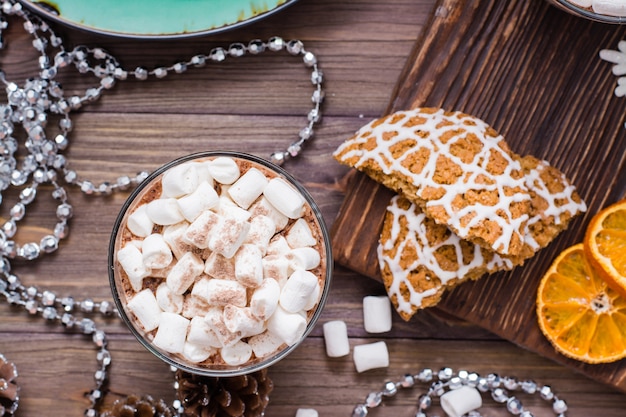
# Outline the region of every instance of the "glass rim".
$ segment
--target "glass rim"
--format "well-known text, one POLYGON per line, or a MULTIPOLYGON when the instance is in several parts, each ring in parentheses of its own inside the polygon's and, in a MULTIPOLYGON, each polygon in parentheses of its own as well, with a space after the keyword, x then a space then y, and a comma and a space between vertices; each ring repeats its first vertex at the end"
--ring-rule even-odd
POLYGON ((598 22, 604 23, 615 24, 626 24, 626 16, 615 16, 599 14, 587 9, 579 7, 572 3, 567 0, 547 0, 550 2, 557 5, 578 16, 581 17, 598 22))
POLYGON ((122 206, 115 220, 108 247, 108 271, 110 287, 118 313, 124 323, 136 339, 151 353, 169 365, 189 373, 213 377, 231 377, 254 373, 275 364, 296 349, 307 337, 311 333, 323 311, 329 293, 333 268, 333 260, 330 235, 321 211, 311 195, 300 182, 283 168, 267 160, 251 154, 233 151, 202 151, 177 158, 161 166, 148 175, 145 179, 133 189, 122 206), (324 254, 326 258, 326 266, 324 276, 324 282, 318 302, 313 313, 308 321, 305 332, 297 342, 280 350, 275 354, 249 364, 245 364, 237 366, 219 365, 225 367, 194 366, 184 362, 171 354, 160 350, 138 329, 130 318, 122 299, 116 280, 115 251, 121 224, 138 196, 140 196, 144 189, 165 172, 175 166, 200 158, 214 158, 220 156, 244 159, 261 165, 271 170, 285 179, 300 192, 311 209, 322 236, 324 254))

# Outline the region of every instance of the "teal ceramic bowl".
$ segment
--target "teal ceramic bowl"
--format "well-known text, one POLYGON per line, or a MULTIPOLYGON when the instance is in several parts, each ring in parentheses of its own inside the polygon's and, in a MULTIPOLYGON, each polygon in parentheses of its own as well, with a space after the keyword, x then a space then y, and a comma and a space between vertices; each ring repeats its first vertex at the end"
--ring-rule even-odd
POLYGON ((24 0, 23 3, 33 11, 50 19, 73 27, 102 34, 135 38, 169 38, 186 37, 211 34, 235 28, 266 17, 297 1, 295 0, 118 0, 100 0, 96 1, 74 0, 24 0))

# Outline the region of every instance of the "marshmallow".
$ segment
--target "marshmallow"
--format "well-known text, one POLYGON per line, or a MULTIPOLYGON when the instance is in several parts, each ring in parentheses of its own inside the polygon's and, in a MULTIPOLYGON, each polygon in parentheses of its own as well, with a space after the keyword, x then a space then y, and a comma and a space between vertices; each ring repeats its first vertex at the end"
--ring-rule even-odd
POLYGON ((300 314, 287 312, 279 305, 274 313, 267 322, 267 327, 268 331, 290 346, 291 346, 298 342, 303 336, 306 330, 307 324, 307 318, 300 314))
POLYGON ((134 291, 137 292, 141 291, 143 284, 143 278, 148 277, 152 271, 144 265, 141 251, 136 246, 131 244, 127 244, 117 252, 117 259, 120 265, 129 278, 129 281, 134 291))
POLYGON ((319 416, 318 411, 314 409, 304 408, 301 408, 297 409, 295 417, 317 417, 319 416))
POLYGON ((254 217, 250 220, 250 229, 244 243, 250 243, 256 245, 261 251, 262 255, 266 255, 270 239, 275 235, 275 223, 270 217, 262 215, 254 217))
POLYGON ((305 202, 304 197, 292 186, 288 182, 281 178, 274 178, 269 181, 263 192, 263 193, 270 203, 282 214, 292 219, 296 219, 302 216, 305 202))
POLYGON ((194 247, 184 239, 184 234, 190 224, 184 221, 173 225, 165 226, 162 231, 163 238, 167 243, 171 250, 175 258, 180 259, 185 253, 190 252, 194 247))
POLYGON ((441 407, 449 417, 460 417, 465 415, 472 411, 482 407, 482 398, 480 393, 476 388, 468 386, 462 386, 457 389, 452 389, 440 396, 440 403, 441 407))
POLYGON ((145 237, 151 234, 154 226, 153 222, 148 215, 146 209, 146 205, 141 205, 134 211, 130 214, 127 220, 127 226, 130 231, 135 235, 141 237, 145 237))
POLYGON ((203 212, 188 226, 183 235, 183 239, 188 243, 198 248, 207 248, 212 234, 216 232, 217 227, 220 221, 220 216, 212 211, 208 210, 203 212))
POLYGON ((346 323, 340 320, 335 320, 324 323, 323 330, 324 337, 327 356, 332 357, 340 357, 348 355, 350 353, 350 349, 346 323))
POLYGON ((212 229, 212 233, 209 239, 208 248, 223 255, 227 258, 231 258, 239 248, 245 239, 250 227, 249 223, 245 221, 241 221, 233 218, 229 218, 221 217, 216 226, 212 229))
POLYGON ((599 14, 614 16, 626 16, 626 3, 622 0, 594 0, 592 5, 593 11, 599 14))
POLYGON ((225 324, 222 310, 218 308, 211 308, 204 318, 205 321, 216 337, 221 347, 231 346, 236 343, 241 339, 241 335, 236 332, 230 332, 225 324))
POLYGON ((577 6, 582 7, 591 7, 594 0, 567 0, 571 3, 577 6))
POLYGON ((156 295, 156 300, 161 310, 164 311, 178 314, 182 314, 184 303, 184 298, 182 295, 174 294, 167 285, 166 283, 162 283, 157 287, 155 297, 156 295))
POLYGON ((301 247, 294 249, 290 250, 285 256, 289 263, 289 267, 293 270, 299 269, 310 270, 315 268, 320 265, 321 260, 319 252, 315 249, 311 247, 301 247))
POLYGON ((218 209, 217 211, 221 216, 230 217, 237 219, 241 221, 248 221, 251 217, 251 213, 248 211, 240 207, 232 200, 228 196, 224 195, 224 191, 222 191, 222 195, 220 196, 218 209))
POLYGON ((209 305, 216 306, 223 306, 230 304, 241 307, 245 307, 247 303, 247 297, 246 288, 238 282, 233 280, 202 278, 194 284, 191 294, 199 297, 205 300, 209 305))
POLYGON ((300 218, 291 226, 285 237, 288 243, 291 248, 298 248, 303 247, 314 246, 317 242, 311 231, 311 230, 305 219, 300 218))
POLYGON ((312 309, 316 306, 320 299, 320 295, 322 290, 319 281, 318 284, 314 287, 309 296, 303 308, 303 311, 308 311, 312 309))
POLYGON ((255 168, 251 168, 236 180, 227 191, 233 201, 243 208, 247 210, 250 206, 262 193, 269 181, 265 175, 259 170, 255 168))
POLYGON ((191 319, 187 336, 187 342, 200 346, 220 348, 222 346, 219 340, 203 316, 196 316, 191 319))
POLYGON ((172 225, 184 220, 182 213, 180 212, 177 199, 173 198, 158 198, 146 204, 146 212, 151 221, 158 225, 172 225))
POLYGON ((253 218, 257 216, 266 216, 270 218, 274 221, 275 227, 275 233, 279 232, 287 226, 289 218, 280 212, 275 208, 270 203, 265 196, 261 196, 248 210, 251 214, 253 218))
POLYGON ((209 347, 197 345, 192 343, 186 342, 183 347, 182 356, 190 362, 195 363, 199 363, 204 361, 213 355, 217 353, 217 349, 209 347))
POLYGON ((290 276, 281 291, 279 302, 282 308, 291 313, 295 313, 304 309, 308 302, 311 294, 318 285, 318 280, 317 276, 308 271, 302 270, 295 270, 290 276))
POLYGON ((363 305, 364 327, 367 333, 381 333, 390 331, 392 327, 392 319, 391 304, 389 298, 386 296, 367 296, 363 298, 363 305))
POLYGON ((183 294, 194 282, 198 276, 200 276, 204 268, 204 261, 192 252, 188 252, 175 264, 168 275, 167 274, 166 282, 171 291, 175 294, 183 294))
POLYGON ((134 314, 141 325, 146 332, 150 332, 159 326, 161 315, 162 313, 160 308, 154 295, 150 289, 146 289, 137 293, 128 301, 127 306, 130 311, 134 314))
POLYGON ((257 358, 263 358, 277 351, 284 343, 280 338, 273 334, 267 331, 263 332, 263 333, 253 336, 248 339, 248 343, 251 347, 254 353, 257 358))
POLYGON ((215 181, 221 184, 232 184, 240 177, 240 170, 236 162, 232 158, 226 157, 218 157, 209 162, 208 167, 208 171, 215 181))
MULTIPOLYGON (((184 296, 184 301, 182 315, 187 318, 191 319, 197 316, 205 316, 210 309, 211 308, 204 298, 202 298, 192 294, 184 296)), ((197 283, 193 286, 197 285, 197 283)))
POLYGON ((202 181, 192 193, 178 199, 179 210, 182 214, 189 222, 193 222, 202 212, 217 207, 219 203, 219 197, 212 185, 205 181, 202 181))
POLYGON ((249 307, 239 307, 232 305, 225 305, 223 313, 224 319, 224 323, 229 331, 233 333, 239 333, 242 338, 259 334, 265 330, 265 325, 264 321, 253 315, 249 307))
POLYGON ((223 347, 221 350, 221 356, 224 361, 227 365, 235 366, 242 365, 250 359, 252 355, 252 348, 246 343, 242 341, 238 341, 232 345, 223 347))
POLYGON ((272 278, 276 280, 282 288, 287 281, 289 277, 289 263, 285 257, 276 255, 271 255, 264 257, 262 261, 263 265, 263 273, 265 278, 272 278))
POLYGON ((204 273, 208 275, 213 278, 220 278, 225 279, 230 278, 235 276, 235 263, 233 258, 229 259, 224 257, 224 256, 212 251, 205 261, 204 273))
POLYGON ((261 250, 255 245, 249 244, 243 244, 238 250, 234 256, 235 274, 235 279, 243 285, 250 288, 255 288, 259 286, 263 280, 263 267, 261 250))
POLYGON ((285 237, 281 234, 277 234, 271 239, 268 245, 266 255, 284 255, 290 251, 291 249, 285 237))
POLYGON ((191 193, 198 187, 198 180, 197 165, 192 163, 184 163, 173 167, 166 171, 161 179, 162 189, 161 198, 178 197, 191 193))
POLYGON ((142 246, 142 257, 144 265, 148 268, 153 269, 161 269, 167 267, 173 261, 173 255, 169 246, 160 233, 154 233, 144 238, 142 246))
POLYGON ((272 278, 265 278, 261 284, 253 293, 250 299, 250 308, 252 313, 257 317, 263 320, 265 320, 271 316, 277 308, 281 290, 280 286, 276 280, 272 278))
POLYGON ((371 369, 387 367, 389 366, 389 356, 387 346, 384 341, 377 342, 355 346, 353 350, 353 358, 357 372, 360 373, 371 369))
POLYGON ((185 343, 187 331, 190 321, 178 314, 162 312, 160 322, 156 334, 153 340, 153 344, 157 347, 169 353, 182 353, 185 343))

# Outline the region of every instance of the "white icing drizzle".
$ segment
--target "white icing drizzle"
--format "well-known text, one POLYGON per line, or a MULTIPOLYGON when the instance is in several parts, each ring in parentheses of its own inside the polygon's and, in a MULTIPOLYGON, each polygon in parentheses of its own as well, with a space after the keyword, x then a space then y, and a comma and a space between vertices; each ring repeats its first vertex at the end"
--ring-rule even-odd
POLYGON ((523 178, 515 179, 511 173, 521 170, 520 163, 501 148, 504 139, 500 136, 492 137, 485 134, 489 126, 479 119, 460 112, 445 112, 441 109, 433 113, 425 112, 419 109, 397 112, 387 118, 384 123, 373 126, 376 121, 371 122, 359 130, 354 137, 343 143, 334 153, 343 161, 353 158, 359 158, 354 167, 358 169, 368 161, 373 161, 380 166, 384 174, 408 178, 417 189, 416 197, 426 201, 426 211, 438 206, 442 207, 449 218, 447 225, 463 239, 473 238, 471 230, 483 221, 496 222, 503 232, 492 245, 492 250, 505 255, 510 254, 510 242, 516 234, 520 242, 523 240, 523 233, 529 216, 526 212, 515 218, 511 211, 511 205, 531 200, 523 178), (485 191, 497 191, 499 198, 495 205, 473 204, 457 211, 452 204, 455 197, 463 195, 470 190, 485 191), (482 148, 474 157, 472 161, 464 162, 451 151, 451 147, 460 140, 464 139, 470 134, 474 135, 482 142, 482 148), (461 169, 463 173, 451 184, 440 184, 434 180, 438 157, 446 157, 461 169), (429 157, 421 173, 415 173, 402 164, 409 157, 415 154, 421 149, 428 149, 429 157), (493 175, 487 168, 492 152, 507 162, 502 175, 493 175), (393 155, 392 150, 394 145, 409 139, 417 140, 417 144, 401 155, 393 155), (444 189, 443 197, 427 201, 423 193, 426 188, 444 189), (426 119, 426 123, 411 127, 404 126, 406 122, 415 115, 426 119), (370 151, 361 146, 354 148, 354 144, 364 144, 373 137, 376 141, 376 147, 370 151), (463 134, 454 133, 452 138, 445 143, 440 139, 456 129, 463 134), (474 216, 468 224, 462 226, 461 219, 469 213, 474 216), (506 189, 517 189, 521 191, 512 195, 507 195, 506 189), (491 184, 485 184, 477 180, 482 177, 488 179, 491 184), (426 132, 425 137, 418 136, 418 132, 426 132))
POLYGON ((434 295, 440 291, 440 287, 428 289, 421 292, 412 286, 408 275, 421 266, 428 270, 441 281, 442 286, 446 286, 452 280, 463 280, 470 271, 479 270, 481 274, 502 269, 510 269, 514 266, 512 261, 495 254, 491 260, 487 262, 478 245, 474 245, 473 258, 469 263, 464 263, 461 245, 461 237, 451 232, 446 240, 433 246, 429 245, 427 235, 426 215, 413 202, 407 210, 397 205, 400 197, 395 195, 386 210, 393 215, 390 237, 385 243, 378 246, 378 257, 381 270, 386 264, 394 280, 387 285, 388 296, 397 300, 396 308, 399 313, 403 313, 409 316, 413 314, 413 305, 418 309, 422 307, 424 298, 434 295), (456 257, 453 261, 460 267, 456 270, 452 271, 443 269, 437 261, 435 254, 443 246, 453 246, 456 257), (401 256, 407 245, 415 248, 417 256, 412 263, 404 268, 401 265, 401 256), (401 218, 406 218, 407 222, 408 232, 404 241, 398 242, 401 230, 401 218), (408 299, 403 296, 401 290, 405 286, 409 292, 408 299), (390 255, 397 243, 395 257, 390 255))

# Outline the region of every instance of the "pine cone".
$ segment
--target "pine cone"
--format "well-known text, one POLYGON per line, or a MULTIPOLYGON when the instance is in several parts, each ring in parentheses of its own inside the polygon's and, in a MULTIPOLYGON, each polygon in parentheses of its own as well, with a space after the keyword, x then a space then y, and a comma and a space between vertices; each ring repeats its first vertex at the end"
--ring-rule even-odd
POLYGON ((145 396, 139 397, 135 395, 130 395, 125 398, 115 401, 111 408, 101 413, 101 417, 173 417, 174 413, 162 399, 155 400, 150 396, 145 396))
POLYGON ((18 375, 15 365, 7 360, 1 353, 0 355, 0 417, 13 416, 16 410, 17 410, 19 398, 19 388, 14 381, 18 375))
POLYGON ((264 369, 251 374, 234 377, 209 377, 196 375, 180 371, 176 371, 176 379, 178 383, 177 395, 184 408, 183 416, 190 417, 260 417, 264 415, 265 408, 269 402, 269 395, 273 389, 273 383, 267 374, 268 370, 264 369))

